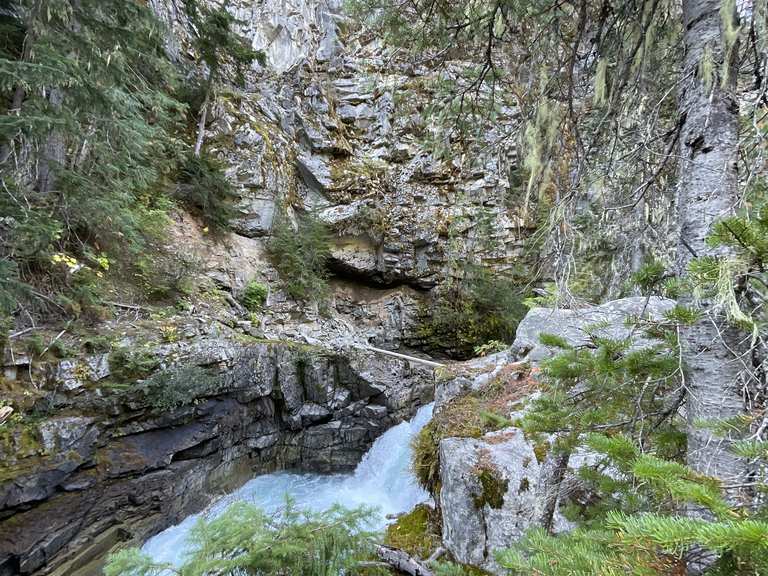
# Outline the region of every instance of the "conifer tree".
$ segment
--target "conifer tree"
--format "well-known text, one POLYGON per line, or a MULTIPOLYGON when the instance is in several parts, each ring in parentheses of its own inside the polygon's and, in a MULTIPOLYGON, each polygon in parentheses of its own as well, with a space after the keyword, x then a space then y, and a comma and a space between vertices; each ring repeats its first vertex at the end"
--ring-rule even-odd
POLYGON ((217 6, 198 0, 184 0, 192 31, 195 47, 207 69, 206 78, 202 87, 204 97, 199 116, 196 140, 193 153, 196 158, 201 156, 208 111, 216 86, 221 80, 228 68, 233 69, 235 79, 242 81, 244 70, 257 58, 263 66, 264 62, 264 54, 253 50, 246 39, 238 34, 234 27, 239 23, 228 11, 226 5, 217 6))
MULTIPOLYGON (((181 576, 203 576, 213 574, 224 576, 235 576, 240 574, 314 576, 333 576, 356 573, 360 564, 364 564, 374 554, 375 534, 368 529, 373 511, 364 508, 352 510, 335 507, 321 513, 299 510, 290 501, 278 513, 268 514, 247 503, 234 503, 219 517, 209 520, 201 519, 190 534, 190 551, 180 568, 156 562, 136 549, 124 550, 111 556, 105 569, 105 576, 154 576, 168 570, 181 576)), ((369 574, 382 573, 375 567, 366 566, 369 574)))
MULTIPOLYGON (((73 263, 71 269, 97 268, 109 258, 132 255, 146 248, 148 240, 162 228, 167 203, 156 187, 174 167, 184 144, 176 135, 186 108, 173 96, 177 73, 167 60, 162 45, 164 30, 145 3, 137 0, 20 0, 9 3, 2 14, 3 29, 14 31, 4 39, 0 56, 0 140, 3 152, 0 161, 0 212, 8 217, 0 224, 0 255, 15 263, 23 278, 57 268, 52 261, 73 263)), ((82 294, 84 274, 51 280, 51 284, 67 283, 82 294)))

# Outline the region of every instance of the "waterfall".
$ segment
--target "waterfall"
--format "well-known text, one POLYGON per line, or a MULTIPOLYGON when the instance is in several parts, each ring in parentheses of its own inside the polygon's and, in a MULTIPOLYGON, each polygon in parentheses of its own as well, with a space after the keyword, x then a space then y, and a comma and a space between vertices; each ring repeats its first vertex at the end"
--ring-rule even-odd
POLYGON ((220 499, 205 511, 188 517, 179 524, 169 528, 147 541, 141 550, 159 562, 170 562, 179 567, 185 558, 187 533, 201 517, 212 518, 224 511, 234 501, 247 501, 267 511, 274 511, 284 504, 286 495, 291 495, 298 507, 321 511, 337 503, 351 508, 362 505, 375 506, 378 510, 377 526, 382 529, 386 524, 386 516, 407 511, 417 504, 428 499, 429 495, 419 487, 411 470, 411 440, 429 422, 434 405, 430 404, 419 409, 411 421, 398 424, 377 439, 352 474, 325 475, 305 473, 280 472, 258 476, 249 481, 238 490, 220 499))

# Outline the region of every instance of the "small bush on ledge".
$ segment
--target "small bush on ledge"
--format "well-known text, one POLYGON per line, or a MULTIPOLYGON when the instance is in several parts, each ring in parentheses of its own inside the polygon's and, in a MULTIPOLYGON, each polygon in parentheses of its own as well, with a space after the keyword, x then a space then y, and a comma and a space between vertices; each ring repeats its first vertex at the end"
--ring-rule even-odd
POLYGON ((221 376, 214 374, 200 366, 192 365, 173 368, 156 373, 144 383, 147 400, 154 410, 162 412, 176 409, 193 403, 202 396, 217 392, 221 387, 223 383, 221 376))
POLYGON ((224 174, 223 166, 213 157, 206 155, 198 157, 190 155, 181 171, 178 195, 180 201, 191 211, 200 217, 206 225, 215 233, 220 233, 228 229, 230 221, 235 215, 233 204, 236 195, 231 184, 224 174))
POLYGON ((297 229, 293 227, 285 216, 276 221, 274 233, 267 246, 271 259, 281 278, 289 295, 297 300, 323 302, 329 294, 327 263, 330 253, 330 234, 325 224, 310 214, 299 216, 297 229))
POLYGON ((268 294, 268 287, 252 279, 246 286, 239 299, 242 305, 250 312, 256 312, 260 311, 266 302, 268 294))

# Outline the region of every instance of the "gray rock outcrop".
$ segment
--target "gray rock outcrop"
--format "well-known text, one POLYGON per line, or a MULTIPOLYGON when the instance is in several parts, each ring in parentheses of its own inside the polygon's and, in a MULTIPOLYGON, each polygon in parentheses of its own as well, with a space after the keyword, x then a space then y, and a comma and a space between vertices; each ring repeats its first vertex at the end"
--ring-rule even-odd
MULTIPOLYGON (((582 466, 595 464, 599 459, 597 455, 580 450, 569 455, 566 470, 561 480, 552 480, 558 457, 550 453, 548 445, 535 445, 518 427, 507 427, 476 438, 443 438, 439 444, 439 504, 441 509, 443 544, 457 561, 479 567, 495 574, 503 573, 493 554, 519 540, 525 531, 546 521, 555 532, 568 529, 571 525, 558 510, 564 503, 562 494, 576 495, 582 489, 575 472, 582 466), (548 516, 546 510, 548 502, 554 502, 554 512, 548 516)), ((659 320, 675 303, 659 298, 626 298, 597 306, 574 310, 537 308, 531 309, 520 324, 514 344, 509 351, 466 362, 454 369, 454 376, 439 382, 436 392, 436 414, 467 394, 480 393, 505 373, 516 370, 523 372, 556 352, 540 343, 539 334, 546 333, 557 335, 573 346, 586 345, 588 331, 604 337, 622 339, 633 335, 633 347, 643 347, 653 342, 646 337, 633 332, 626 319, 640 316, 659 320)), ((508 414, 511 420, 525 412, 524 398, 511 404, 508 414)), ((521 380, 513 380, 511 385, 519 385, 521 380)))

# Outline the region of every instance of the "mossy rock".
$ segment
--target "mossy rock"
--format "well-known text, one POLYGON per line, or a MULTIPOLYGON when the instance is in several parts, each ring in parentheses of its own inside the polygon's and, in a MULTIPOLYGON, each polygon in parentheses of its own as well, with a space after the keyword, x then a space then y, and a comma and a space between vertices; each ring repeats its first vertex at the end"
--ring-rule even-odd
POLYGON ((479 438, 485 434, 513 425, 508 418, 508 404, 519 400, 518 396, 521 390, 526 390, 521 383, 528 381, 508 381, 502 378, 497 378, 480 390, 455 398, 443 406, 413 440, 412 447, 413 451, 412 464, 414 472, 421 486, 435 496, 439 494, 439 446, 441 439, 454 437, 479 438))
POLYGON ((419 504, 412 511, 399 517, 396 522, 388 526, 384 539, 385 544, 402 550, 413 556, 420 558, 427 558, 440 546, 441 540, 439 532, 439 521, 435 510, 424 504, 419 504))

